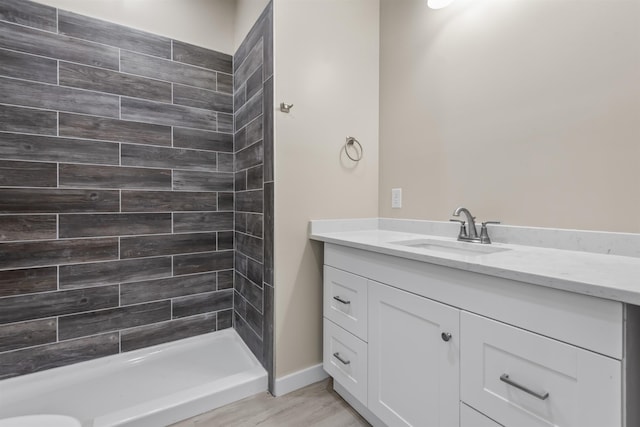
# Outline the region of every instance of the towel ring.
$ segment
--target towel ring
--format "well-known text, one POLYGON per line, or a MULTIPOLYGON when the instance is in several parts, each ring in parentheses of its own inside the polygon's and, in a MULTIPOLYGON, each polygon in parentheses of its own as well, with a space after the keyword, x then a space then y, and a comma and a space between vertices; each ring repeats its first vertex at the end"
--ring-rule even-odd
POLYGON ((348 158, 355 162, 361 161, 363 154, 363 148, 359 141, 355 138, 350 136, 346 138, 346 141, 344 147, 345 152, 348 158), (351 146, 356 155, 352 156, 349 152, 349 149, 351 146))

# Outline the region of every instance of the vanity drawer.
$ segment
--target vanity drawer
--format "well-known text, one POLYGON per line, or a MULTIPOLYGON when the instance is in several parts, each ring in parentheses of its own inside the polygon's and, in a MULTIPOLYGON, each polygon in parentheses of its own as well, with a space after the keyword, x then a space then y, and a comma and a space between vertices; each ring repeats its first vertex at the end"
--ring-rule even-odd
POLYGON ((460 427, 504 427, 499 424, 484 415, 472 408, 463 403, 460 403, 460 427))
POLYGON ((324 302, 323 307, 324 316, 343 328, 357 336, 362 340, 367 341, 367 279, 329 266, 324 265, 324 302))
POLYGON ((621 365, 620 361, 585 350, 464 311, 461 315, 461 399, 497 422, 507 427, 551 426, 566 427, 620 427, 622 402, 621 365))
POLYGON ((350 393, 363 404, 367 405, 367 344, 355 336, 346 331, 329 320, 324 317, 323 367, 326 372, 331 376, 350 393))

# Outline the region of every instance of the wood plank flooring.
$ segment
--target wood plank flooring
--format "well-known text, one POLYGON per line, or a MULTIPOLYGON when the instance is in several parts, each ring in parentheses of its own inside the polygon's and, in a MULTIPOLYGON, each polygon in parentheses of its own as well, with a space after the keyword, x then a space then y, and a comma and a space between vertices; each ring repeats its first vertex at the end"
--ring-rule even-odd
POLYGON ((371 426, 333 390, 332 383, 327 379, 281 397, 276 398, 268 393, 263 393, 231 404, 173 425, 173 427, 308 427, 366 427, 371 426))

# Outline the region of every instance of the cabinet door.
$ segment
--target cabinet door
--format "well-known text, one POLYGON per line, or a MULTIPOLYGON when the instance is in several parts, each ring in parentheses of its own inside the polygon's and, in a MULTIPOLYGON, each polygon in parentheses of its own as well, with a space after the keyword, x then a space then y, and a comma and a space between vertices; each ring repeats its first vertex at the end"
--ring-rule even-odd
POLYGON ((433 427, 441 426, 452 427, 459 426, 459 310, 404 291, 374 282, 369 282, 369 346, 368 405, 370 410, 390 427, 398 426, 433 427))

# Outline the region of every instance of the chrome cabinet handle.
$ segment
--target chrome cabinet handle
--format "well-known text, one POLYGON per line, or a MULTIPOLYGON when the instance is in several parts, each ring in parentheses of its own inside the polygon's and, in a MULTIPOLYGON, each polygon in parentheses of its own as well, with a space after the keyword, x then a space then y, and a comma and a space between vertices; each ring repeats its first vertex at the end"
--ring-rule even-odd
POLYGON ((510 379, 508 374, 503 374, 499 377, 501 381, 506 383, 531 395, 541 400, 545 400, 549 397, 549 393, 545 392, 544 394, 538 393, 522 385, 517 383, 510 379))
POLYGON ((452 338, 452 334, 447 332, 442 332, 441 335, 442 340, 446 342, 447 342, 452 338))
POLYGON ((334 296, 333 299, 343 304, 347 305, 351 304, 351 301, 345 300, 343 299, 339 296, 334 296))
POLYGON ((342 363, 345 365, 349 365, 351 361, 343 359, 340 355, 339 352, 335 352, 337 353, 333 353, 333 356, 337 359, 342 363))

